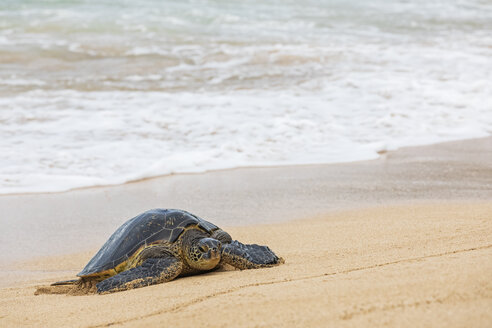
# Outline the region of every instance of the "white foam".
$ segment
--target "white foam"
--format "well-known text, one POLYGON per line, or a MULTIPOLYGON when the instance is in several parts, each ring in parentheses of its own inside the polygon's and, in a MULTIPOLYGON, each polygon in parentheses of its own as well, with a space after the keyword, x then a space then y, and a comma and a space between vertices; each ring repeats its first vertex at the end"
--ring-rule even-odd
POLYGON ((92 2, 38 4, 21 0, 0 5, 0 193, 63 191, 79 187, 122 183, 141 178, 179 172, 193 172, 242 166, 345 162, 376 158, 378 151, 450 140, 492 135, 492 48, 491 6, 479 0, 470 0, 465 7, 461 2, 437 1, 337 1, 311 3, 309 7, 299 2, 195 3, 146 0, 137 2, 127 1, 121 6, 92 2))
POLYGON ((467 116, 462 115, 464 111, 449 111, 449 104, 430 106, 420 99, 414 108, 407 98, 405 108, 399 107, 401 99, 381 105, 381 101, 367 97, 364 102, 353 101, 355 95, 331 88, 331 92, 292 95, 269 91, 246 91, 223 94, 205 93, 109 92, 42 91, 32 92, 14 98, 0 99, 2 128, 0 145, 2 174, 0 175, 1 193, 60 191, 83 186, 115 184, 146 177, 178 172, 193 172, 243 166, 341 162, 376 158, 378 151, 416 144, 424 144, 453 139, 484 136, 492 131, 492 116, 481 106, 466 108, 467 116))

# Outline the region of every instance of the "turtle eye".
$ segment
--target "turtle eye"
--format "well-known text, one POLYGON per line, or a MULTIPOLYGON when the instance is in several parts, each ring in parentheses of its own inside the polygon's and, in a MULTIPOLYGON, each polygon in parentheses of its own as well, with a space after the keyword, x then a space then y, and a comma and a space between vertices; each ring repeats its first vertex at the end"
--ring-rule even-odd
POLYGON ((204 252, 203 253, 207 252, 208 248, 207 246, 199 246, 199 248, 200 252, 204 252))

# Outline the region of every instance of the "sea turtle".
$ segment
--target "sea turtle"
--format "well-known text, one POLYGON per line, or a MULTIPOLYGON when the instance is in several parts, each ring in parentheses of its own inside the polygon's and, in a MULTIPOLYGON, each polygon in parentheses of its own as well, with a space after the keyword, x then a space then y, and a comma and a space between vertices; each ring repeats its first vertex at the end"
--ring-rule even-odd
POLYGON ((77 284, 87 286, 96 286, 98 293, 107 293, 142 287, 165 282, 172 280, 179 276, 195 274, 213 270, 224 264, 228 264, 240 269, 247 269, 267 267, 282 263, 283 259, 276 256, 268 247, 254 244, 245 245, 237 241, 233 241, 230 235, 215 225, 186 211, 171 209, 151 209, 129 220, 118 228, 78 275, 79 279, 59 282, 52 285, 77 284))

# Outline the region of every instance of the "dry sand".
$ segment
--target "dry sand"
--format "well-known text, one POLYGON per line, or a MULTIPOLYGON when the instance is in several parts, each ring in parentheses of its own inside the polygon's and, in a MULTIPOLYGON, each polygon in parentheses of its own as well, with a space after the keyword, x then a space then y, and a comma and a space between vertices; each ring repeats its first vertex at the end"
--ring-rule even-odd
POLYGON ((162 177, 120 186, 85 189, 56 194, 0 196, 0 231, 2 243, 0 261, 0 327, 31 326, 44 327, 145 326, 268 327, 387 326, 492 327, 492 138, 475 140, 404 149, 383 155, 379 160, 356 163, 275 168, 252 168, 212 172, 204 174, 162 177), (225 228, 237 239, 244 242, 267 244, 287 262, 275 268, 241 271, 222 271, 178 279, 169 283, 107 295, 74 296, 60 295, 34 295, 35 288, 54 281, 73 278, 114 230, 126 219, 151 207, 185 208, 225 228))
POLYGON ((449 327, 490 327, 492 320, 492 201, 480 203, 442 204, 382 207, 335 213, 320 218, 286 223, 228 229, 235 238, 247 242, 255 242, 267 244, 286 259, 286 263, 274 268, 240 271, 225 271, 178 279, 172 282, 114 294, 83 296, 49 295, 34 296, 35 286, 73 276, 90 259, 91 252, 29 261, 21 265, 24 270, 60 270, 59 274, 54 273, 39 280, 23 283, 19 286, 0 289, 0 326, 5 327, 25 325, 39 326, 94 327, 108 325, 154 327, 162 326, 185 327, 198 326, 221 327, 285 327, 366 326, 371 325, 449 327))

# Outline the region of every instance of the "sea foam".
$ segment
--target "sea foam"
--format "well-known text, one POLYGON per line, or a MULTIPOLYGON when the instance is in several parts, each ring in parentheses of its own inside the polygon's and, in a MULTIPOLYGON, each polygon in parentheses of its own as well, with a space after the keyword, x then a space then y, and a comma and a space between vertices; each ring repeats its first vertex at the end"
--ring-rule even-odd
POLYGON ((492 135, 492 14, 492 5, 478 0, 462 1, 339 1, 302 3, 291 1, 225 3, 221 2, 123 1, 118 5, 93 1, 38 3, 23 0, 1 2, 0 12, 0 193, 53 192, 88 186, 118 184, 143 178, 180 172, 197 172, 234 167, 345 162, 376 158, 382 151, 443 141, 492 135))
MULTIPOLYGON (((492 119, 485 107, 477 107, 449 110, 449 104, 426 106, 426 101, 403 99, 387 100, 381 107, 381 100, 367 97, 363 104, 355 100, 355 95, 343 94, 342 89, 325 92, 293 95, 269 91, 241 91, 225 93, 195 93, 125 92, 33 91, 14 98, 0 99, 2 126, 0 148, 3 155, 0 161, 2 171, 0 177, 2 193, 57 191, 86 186, 116 184, 147 177, 179 172, 194 172, 243 166, 341 162, 377 158, 377 152, 409 145, 430 143, 461 138, 487 136, 491 131, 492 119)), ((447 99, 459 104, 459 99, 447 99)))

